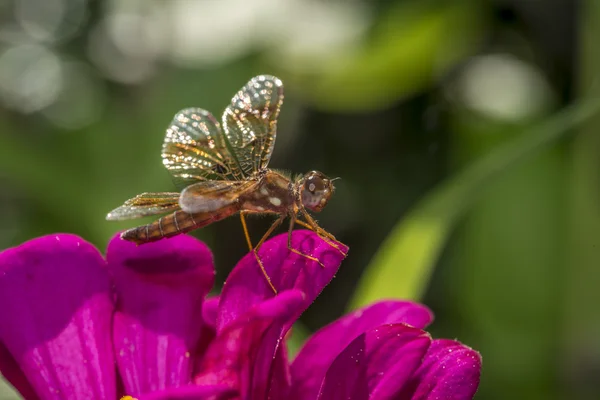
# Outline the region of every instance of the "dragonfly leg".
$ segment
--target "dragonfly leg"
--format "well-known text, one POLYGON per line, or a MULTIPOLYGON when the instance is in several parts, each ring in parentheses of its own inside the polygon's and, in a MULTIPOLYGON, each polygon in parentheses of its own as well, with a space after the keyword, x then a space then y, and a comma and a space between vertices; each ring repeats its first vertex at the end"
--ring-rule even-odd
POLYGON ((254 250, 253 249, 253 248, 250 237, 245 218, 246 211, 241 211, 240 213, 240 217, 245 237, 250 251, 254 250))
POLYGON ((291 243, 292 233, 295 222, 300 222, 294 214, 291 218, 289 227, 288 232, 288 241, 287 246, 289 250, 293 253, 297 254, 319 264, 322 268, 325 268, 325 265, 317 258, 306 254, 292 247, 291 243))
POLYGON ((324 241, 339 252, 345 257, 347 256, 347 253, 340 249, 333 241, 337 241, 337 239, 331 234, 325 230, 320 227, 317 223, 309 214, 304 211, 300 214, 308 221, 306 222, 302 221, 297 218, 295 222, 304 227, 313 231, 319 235, 324 241))
POLYGON ((286 216, 283 216, 273 223, 269 229, 261 239, 255 248, 252 244, 246 222, 244 212, 240 212, 240 216, 244 232, 250 251, 252 251, 257 262, 269 286, 276 296, 279 293, 273 284, 270 277, 267 272, 257 252, 264 242, 281 223, 286 216))
POLYGON ((263 236, 254 249, 255 251, 259 251, 258 250, 266 240, 275 230, 283 221, 285 219, 286 215, 281 215, 271 226, 263 236))

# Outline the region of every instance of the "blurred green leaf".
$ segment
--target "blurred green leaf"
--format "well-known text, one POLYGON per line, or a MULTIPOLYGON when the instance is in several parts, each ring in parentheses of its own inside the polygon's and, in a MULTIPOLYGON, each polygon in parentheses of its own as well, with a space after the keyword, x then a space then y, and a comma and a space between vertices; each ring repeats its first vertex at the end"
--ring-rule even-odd
POLYGON ((363 275, 350 305, 353 309, 383 298, 397 298, 420 299, 428 283, 433 268, 452 228, 481 192, 500 173, 516 163, 548 146, 568 132, 600 111, 600 100, 594 99, 580 102, 569 107, 498 148, 435 189, 402 220, 395 227, 381 246, 363 275))
POLYGON ((28 132, 17 132, 7 123, 6 119, 0 118, 0 132, 11 132, 11 134, 0 134, 0 170, 10 172, 9 178, 21 185, 31 187, 36 195, 48 192, 51 196, 54 189, 59 188, 70 191, 76 189, 76 178, 72 170, 64 168, 64 164, 53 162, 52 154, 48 154, 48 148, 41 146, 30 146, 33 138, 28 136, 28 132), (19 135, 26 140, 18 140, 19 135))
MULTIPOLYGON (((486 373, 478 392, 483 397, 510 398, 512 393, 524 393, 528 399, 556 400, 558 389, 555 373, 557 340, 558 306, 561 300, 560 291, 563 276, 566 198, 564 169, 568 161, 564 150, 567 140, 548 147, 507 170, 482 188, 481 194, 463 219, 458 224, 447 253, 448 264, 439 273, 446 273, 442 289, 434 282, 426 297, 437 310, 447 304, 445 320, 460 320, 459 332, 440 321, 436 325, 440 336, 456 335, 486 356, 486 373)), ((506 129, 506 123, 499 121, 482 124, 473 123, 470 118, 458 123, 454 143, 464 153, 464 147, 469 148, 467 159, 475 160, 497 147, 500 139, 504 144, 513 138, 515 130, 506 129), (496 126, 504 131, 499 135, 496 126)))
POLYGON ((287 342, 289 358, 292 359, 295 357, 311 334, 310 330, 301 322, 297 321, 294 325, 292 331, 288 335, 287 342))
POLYGON ((463 1, 443 6, 411 2, 399 2, 386 12, 372 34, 359 49, 348 54, 340 53, 326 60, 300 60, 289 64, 291 69, 281 72, 286 84, 293 87, 318 108, 329 111, 360 112, 382 108, 401 97, 415 93, 429 86, 446 70, 474 51, 478 43, 483 25, 481 14, 472 1, 463 1))
POLYGON ((0 379, 0 400, 16 400, 21 399, 21 398, 16 390, 7 382, 2 379, 0 379))
MULTIPOLYGON (((585 400, 598 398, 599 389, 597 369, 600 358, 600 313, 596 312, 600 301, 600 270, 599 266, 600 254, 600 117, 596 116, 586 123, 581 134, 577 136, 569 150, 572 162, 568 171, 568 182, 569 206, 566 248, 566 263, 562 283, 564 299, 559 310, 562 314, 561 344, 559 343, 562 371, 565 377, 570 397, 585 400)), ((600 66, 600 53, 598 49, 598 38, 600 34, 600 2, 593 0, 582 1, 582 18, 579 82, 579 91, 582 96, 599 96, 598 73, 600 66)))

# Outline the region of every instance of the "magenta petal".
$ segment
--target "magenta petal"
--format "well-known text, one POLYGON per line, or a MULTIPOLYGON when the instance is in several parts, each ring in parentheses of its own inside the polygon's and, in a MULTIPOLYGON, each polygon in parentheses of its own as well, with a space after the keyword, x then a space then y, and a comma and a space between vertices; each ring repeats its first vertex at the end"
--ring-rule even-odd
POLYGON ((114 276, 117 298, 117 311, 114 318, 113 338, 119 371, 123 379, 125 391, 128 395, 136 396, 148 392, 184 385, 190 382, 196 349, 202 339, 203 326, 202 309, 204 298, 213 285, 214 271, 211 252, 204 244, 191 236, 182 235, 177 237, 139 246, 116 237, 109 243, 107 254, 109 268, 114 276))
MULTIPOLYGON (((41 399, 114 399, 116 395, 115 371, 110 332, 113 305, 111 300, 109 280, 104 261, 95 247, 76 236, 62 234, 42 237, 0 253, 0 301, 2 308, 0 315, 0 340, 20 367, 22 372, 41 399)), ((0 365, 4 366, 11 360, 4 360, 0 365)))
POLYGON ((216 322, 219 302, 220 298, 217 296, 211 297, 206 299, 203 305, 202 312, 202 316, 205 324, 212 329, 216 331, 216 322))
POLYGON ((234 390, 226 386, 220 385, 208 386, 189 385, 176 388, 172 388, 157 392, 155 392, 139 397, 139 400, 225 400, 234 398, 238 396, 238 393, 234 390))
MULTIPOLYGON (((259 250, 259 256, 274 286, 279 292, 296 288, 306 294, 305 308, 309 306, 322 290, 331 280, 337 271, 344 256, 337 250, 313 232, 305 230, 293 231, 291 247, 320 260, 324 267, 318 263, 307 258, 291 252, 287 247, 288 234, 279 235, 265 242, 259 250)), ((225 282, 221 296, 217 321, 218 331, 241 316, 253 306, 267 299, 274 297, 274 293, 268 284, 252 252, 250 252, 238 263, 225 282)), ((343 251, 347 252, 347 247, 340 245, 343 251)))
POLYGON ((299 313, 305 303, 305 297, 301 291, 292 290, 283 292, 276 297, 260 304, 251 310, 243 317, 224 328, 210 345, 205 355, 200 371, 193 381, 197 384, 208 385, 223 384, 238 390, 243 398, 252 399, 263 399, 270 390, 269 385, 271 380, 272 368, 276 354, 281 344, 281 335, 285 325, 299 313))
MULTIPOLYGON (((403 386, 418 367, 430 344, 431 340, 427 332, 402 324, 392 324, 383 326, 370 330, 356 338, 334 361, 326 374, 319 392, 318 399, 335 400, 388 400, 395 399, 403 386)), ((298 398, 307 399, 315 398, 308 393, 302 392, 298 398)))
POLYGON ((219 298, 217 295, 216 297, 206 298, 203 304, 202 311, 203 325, 201 335, 200 334, 201 339, 198 343, 196 348, 194 357, 195 361, 194 370, 192 374, 194 376, 200 364, 203 356, 208 346, 214 339, 216 335, 216 317, 219 298))
POLYGON ((293 393, 312 393, 316 395, 324 375, 336 356, 359 335, 369 330, 385 324, 396 323, 403 323, 419 328, 423 328, 431 322, 433 316, 429 309, 422 305, 406 301, 383 301, 355 311, 346 315, 316 332, 304 345, 293 362, 291 368, 293 393))
POLYGON ((272 364, 269 391, 267 398, 270 399, 286 399, 290 392, 291 386, 291 376, 288 357, 288 351, 284 341, 282 341, 278 349, 272 364))
POLYGON ((481 355, 473 349, 467 347, 456 341, 443 339, 434 341, 428 351, 422 364, 412 377, 399 399, 414 400, 463 400, 472 399, 479 385, 481 365, 481 355))
POLYGON ((39 399, 35 391, 14 359, 5 347, 0 342, 0 371, 5 379, 27 400, 35 400, 39 399))

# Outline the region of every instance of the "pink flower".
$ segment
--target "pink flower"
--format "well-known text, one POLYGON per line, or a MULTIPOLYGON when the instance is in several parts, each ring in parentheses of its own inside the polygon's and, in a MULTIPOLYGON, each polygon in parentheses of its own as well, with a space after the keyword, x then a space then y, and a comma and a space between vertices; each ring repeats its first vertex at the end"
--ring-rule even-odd
POLYGON ((220 297, 206 298, 215 280, 211 253, 204 244, 189 236, 180 236, 139 247, 116 238, 110 242, 105 260, 92 245, 73 235, 56 235, 39 238, 0 253, 0 371, 26 399, 116 399, 126 394, 139 399, 342 399, 471 399, 479 382, 480 360, 479 354, 455 341, 433 340, 422 330, 433 318, 424 306, 408 302, 394 301, 382 302, 344 317, 319 331, 310 339, 292 363, 288 361, 284 338, 291 325, 331 280, 342 260, 342 255, 310 231, 297 231, 292 238, 295 247, 320 259, 326 267, 287 251, 287 235, 278 236, 262 245, 260 255, 279 294, 274 296, 251 253, 242 259, 228 278, 220 297))

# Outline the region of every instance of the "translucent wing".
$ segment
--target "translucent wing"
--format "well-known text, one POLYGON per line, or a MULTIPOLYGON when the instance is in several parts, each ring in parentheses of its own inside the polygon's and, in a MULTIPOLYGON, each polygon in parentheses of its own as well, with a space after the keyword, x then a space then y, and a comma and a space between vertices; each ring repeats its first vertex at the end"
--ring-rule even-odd
POLYGON ((235 178, 231 171, 233 162, 229 153, 223 142, 223 135, 218 122, 214 116, 207 111, 199 108, 188 108, 178 112, 175 116, 167 130, 163 145, 162 152, 163 163, 170 172, 179 188, 182 188, 199 181, 212 180, 230 180, 235 178))
POLYGON ((282 81, 273 76, 261 75, 251 79, 233 98, 231 103, 226 109, 222 118, 224 138, 224 144, 232 155, 237 167, 231 170, 238 180, 245 176, 249 176, 267 166, 272 153, 276 137, 276 128, 277 120, 284 96, 282 81))
POLYGON ((231 204, 237 201, 243 193, 256 187, 257 181, 247 180, 249 181, 205 181, 190 185, 182 191, 179 201, 182 210, 189 213, 208 212, 214 211, 231 204))
POLYGON ((107 220, 122 220, 139 218, 152 215, 162 214, 179 209, 179 198, 180 194, 177 192, 162 192, 158 193, 143 193, 133 198, 128 200, 121 206, 108 213, 106 217, 107 220))

